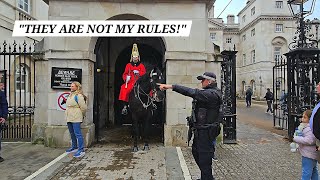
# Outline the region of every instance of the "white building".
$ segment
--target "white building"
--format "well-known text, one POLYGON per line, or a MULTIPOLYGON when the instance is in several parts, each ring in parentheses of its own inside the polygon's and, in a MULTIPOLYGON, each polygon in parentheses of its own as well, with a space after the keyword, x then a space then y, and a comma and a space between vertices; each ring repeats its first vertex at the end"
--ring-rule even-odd
POLYGON ((5 39, 7 43, 11 43, 15 40, 17 43, 22 42, 25 40, 27 44, 33 43, 34 40, 39 41, 43 38, 31 37, 12 37, 13 28, 15 20, 48 20, 48 6, 44 1, 40 0, 1 0, 0 3, 0 39, 1 45, 5 39))
POLYGON ((222 19, 212 18, 214 17, 209 18, 209 29, 212 42, 216 45, 220 47, 220 52, 224 50, 232 50, 235 44, 237 55, 237 92, 240 96, 244 94, 248 86, 252 87, 254 94, 253 96, 259 99, 264 97, 267 87, 272 89, 273 73, 273 68, 275 60, 280 58, 281 55, 289 51, 288 46, 291 41, 296 30, 296 20, 293 19, 286 1, 280 0, 250 0, 242 10, 238 14, 239 23, 235 23, 233 14, 227 17, 227 23, 223 23, 222 19))
POLYGON ((48 20, 48 6, 45 2, 38 0, 0 0, 0 42, 1 52, 13 52, 16 54, 8 55, 10 54, 0 56, 0 70, 1 82, 5 81, 6 85, 8 100, 10 106, 34 106, 33 100, 34 90, 30 87, 34 85, 34 65, 33 67, 34 61, 30 56, 22 56, 18 54, 23 51, 30 52, 29 46, 40 41, 43 38, 35 37, 12 37, 12 34, 15 21, 20 20, 32 21, 33 20, 48 20), (28 45, 26 51, 23 45, 24 43, 28 45), (6 70, 6 78, 4 78, 4 70, 6 70), (19 98, 15 98, 15 96, 19 96, 19 98), (21 49, 18 49, 20 45, 21 49))
MULTIPOLYGON (((50 80, 52 67, 71 68, 77 68, 82 70, 82 81, 83 89, 88 98, 88 108, 87 115, 82 124, 83 133, 87 146, 95 140, 95 132, 109 124, 119 124, 119 108, 118 99, 119 89, 123 81, 120 76, 129 60, 133 43, 137 43, 142 62, 150 61, 159 64, 165 71, 166 82, 170 84, 175 83, 181 84, 191 87, 196 87, 200 84, 196 77, 206 71, 213 71, 220 75, 220 64, 213 60, 213 47, 208 38, 208 22, 207 13, 215 0, 177 0, 173 1, 163 0, 138 1, 126 0, 119 1, 107 0, 100 1, 92 0, 49 0, 49 20, 170 20, 192 20, 191 32, 189 37, 150 37, 140 38, 128 37, 124 38, 112 37, 48 37, 44 38, 44 60, 36 62, 36 67, 41 67, 36 73, 36 103, 34 123, 32 129, 32 140, 44 139, 48 146, 69 146, 69 133, 65 124, 64 115, 62 111, 57 110, 57 94, 63 90, 52 89, 50 80)), ((164 113, 164 145, 186 145, 187 130, 186 117, 191 113, 191 103, 192 99, 173 92, 167 91, 166 105, 164 113)))

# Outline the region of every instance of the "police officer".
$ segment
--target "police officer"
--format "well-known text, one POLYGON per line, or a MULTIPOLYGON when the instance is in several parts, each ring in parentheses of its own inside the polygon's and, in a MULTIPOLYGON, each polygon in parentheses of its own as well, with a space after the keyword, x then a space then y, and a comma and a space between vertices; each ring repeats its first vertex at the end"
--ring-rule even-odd
POLYGON ((195 116, 196 120, 194 128, 194 137, 192 147, 192 153, 195 160, 198 166, 201 171, 201 180, 210 180, 214 179, 212 173, 212 162, 214 147, 212 144, 216 137, 219 132, 220 126, 218 130, 216 125, 219 120, 219 109, 222 102, 222 95, 221 90, 217 88, 216 77, 214 73, 210 72, 206 72, 202 75, 197 77, 198 80, 201 80, 202 88, 204 89, 194 89, 175 84, 176 85, 159 84, 161 90, 171 89, 176 92, 186 96, 192 97, 196 101, 195 110, 195 116))

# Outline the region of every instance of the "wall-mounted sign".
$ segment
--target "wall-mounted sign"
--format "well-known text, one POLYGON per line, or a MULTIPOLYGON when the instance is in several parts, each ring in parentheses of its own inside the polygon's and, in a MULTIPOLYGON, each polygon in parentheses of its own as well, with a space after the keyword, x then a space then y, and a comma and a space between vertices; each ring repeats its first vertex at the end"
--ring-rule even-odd
POLYGON ((70 92, 60 92, 58 93, 57 94, 57 110, 64 111, 66 110, 66 103, 67 99, 70 94, 70 92))
POLYGON ((64 68, 52 67, 51 78, 51 88, 56 89, 69 89, 72 82, 77 81, 81 83, 82 75, 82 69, 68 68, 64 68))

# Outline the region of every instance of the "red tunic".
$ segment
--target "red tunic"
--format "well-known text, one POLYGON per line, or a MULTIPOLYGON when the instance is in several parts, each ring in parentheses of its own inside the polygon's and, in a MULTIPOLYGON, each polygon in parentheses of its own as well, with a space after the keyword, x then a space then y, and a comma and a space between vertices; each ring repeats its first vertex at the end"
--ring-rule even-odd
POLYGON ((145 66, 141 63, 137 66, 133 65, 130 63, 129 62, 126 66, 125 70, 122 76, 122 77, 124 81, 125 82, 127 77, 129 74, 131 77, 128 83, 126 88, 126 83, 123 84, 121 87, 120 93, 119 96, 119 100, 121 100, 127 102, 129 101, 129 95, 134 86, 134 84, 139 77, 140 76, 143 76, 146 72, 145 66), (133 74, 134 69, 139 71, 139 76, 133 74))

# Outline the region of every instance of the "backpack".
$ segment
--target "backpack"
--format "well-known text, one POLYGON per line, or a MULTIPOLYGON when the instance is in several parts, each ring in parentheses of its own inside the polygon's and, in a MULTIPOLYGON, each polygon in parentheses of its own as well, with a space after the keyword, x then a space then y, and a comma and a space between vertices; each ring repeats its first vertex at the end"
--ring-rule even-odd
POLYGON ((269 98, 271 100, 275 99, 273 97, 273 93, 271 92, 270 91, 269 98))
MULTIPOLYGON (((76 95, 75 94, 74 99, 77 103, 78 104, 79 104, 78 101, 78 95, 76 95)), ((82 94, 84 98, 85 104, 87 100, 87 97, 86 96, 82 94)))

